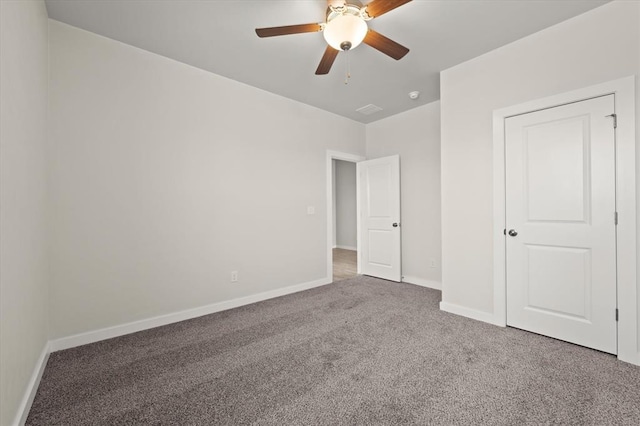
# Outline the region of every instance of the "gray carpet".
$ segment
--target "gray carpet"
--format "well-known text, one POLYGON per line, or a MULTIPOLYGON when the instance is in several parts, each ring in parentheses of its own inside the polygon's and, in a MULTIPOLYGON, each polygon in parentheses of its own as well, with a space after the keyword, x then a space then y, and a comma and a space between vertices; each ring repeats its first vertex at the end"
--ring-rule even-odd
POLYGON ((640 425, 640 368, 616 360, 613 356, 515 329, 504 329, 438 311, 440 292, 407 284, 398 284, 363 276, 323 287, 187 321, 52 354, 26 424, 31 425, 124 425, 143 424, 166 425, 249 424, 267 425, 299 424, 451 424, 518 425, 523 424, 640 425))

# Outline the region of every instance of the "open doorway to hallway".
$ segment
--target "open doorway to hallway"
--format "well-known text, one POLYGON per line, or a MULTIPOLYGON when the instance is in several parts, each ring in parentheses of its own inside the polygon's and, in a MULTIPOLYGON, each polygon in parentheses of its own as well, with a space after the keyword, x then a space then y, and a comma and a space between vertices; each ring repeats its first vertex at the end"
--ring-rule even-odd
POLYGON ((357 202, 356 179, 356 163, 352 162, 332 159, 333 189, 333 247, 332 251, 333 259, 333 282, 357 276, 357 202))

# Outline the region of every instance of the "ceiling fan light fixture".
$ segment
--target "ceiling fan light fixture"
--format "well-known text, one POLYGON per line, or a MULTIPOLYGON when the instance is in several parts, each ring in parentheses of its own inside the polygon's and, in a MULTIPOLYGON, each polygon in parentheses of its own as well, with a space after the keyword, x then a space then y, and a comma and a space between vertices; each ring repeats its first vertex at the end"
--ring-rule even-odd
POLYGON ((367 23, 360 17, 349 14, 342 14, 335 17, 325 24, 323 33, 325 39, 330 46, 337 50, 346 50, 353 49, 362 43, 368 31, 367 23))
MULTIPOLYGON (((328 44, 317 68, 315 75, 327 75, 340 51, 346 52, 355 48, 363 42, 369 46, 396 60, 403 58, 409 51, 409 49, 368 27, 367 22, 412 1, 413 0, 370 0, 364 7, 360 1, 351 0, 329 0, 327 9, 325 22, 262 28, 256 28, 256 33, 260 38, 296 34, 318 32, 323 32, 325 40, 328 44), (352 1, 356 4, 348 3, 352 1)), ((347 59, 347 82, 350 75, 348 61, 347 59)))

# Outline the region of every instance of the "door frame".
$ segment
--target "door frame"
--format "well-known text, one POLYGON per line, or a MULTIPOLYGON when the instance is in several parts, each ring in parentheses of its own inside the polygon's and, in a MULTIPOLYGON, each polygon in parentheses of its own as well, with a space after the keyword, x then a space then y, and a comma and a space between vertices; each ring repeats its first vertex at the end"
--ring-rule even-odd
MULTIPOLYGON (((366 160, 366 157, 355 154, 329 150, 326 151, 326 176, 327 220, 327 248, 326 252, 327 260, 327 278, 329 282, 333 282, 333 230, 334 226, 333 219, 333 179, 332 164, 333 160, 338 160, 355 163, 366 160)), ((359 229, 360 221, 360 210, 359 197, 356 196, 357 234, 357 272, 360 273, 361 262, 360 233, 359 229)), ((356 181, 356 188, 359 186, 356 181)), ((355 180, 358 181, 357 175, 355 180)))
POLYGON ((636 202, 635 75, 596 85, 512 106, 494 111, 493 116, 493 247, 494 295, 493 323, 506 328, 506 243, 503 231, 506 227, 505 154, 505 118, 611 94, 615 94, 615 112, 617 116, 616 143, 616 209, 619 215, 619 221, 616 231, 617 263, 617 305, 620 313, 617 327, 618 359, 640 366, 640 337, 638 333, 638 296, 636 278, 636 202))

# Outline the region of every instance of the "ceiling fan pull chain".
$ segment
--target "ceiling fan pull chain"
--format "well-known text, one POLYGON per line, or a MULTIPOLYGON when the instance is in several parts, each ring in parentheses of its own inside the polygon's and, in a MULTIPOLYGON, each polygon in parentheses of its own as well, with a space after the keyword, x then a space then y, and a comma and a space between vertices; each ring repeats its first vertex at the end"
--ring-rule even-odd
POLYGON ((350 70, 350 63, 349 56, 350 58, 349 51, 347 50, 345 51, 346 61, 346 76, 344 84, 347 85, 351 77, 350 70))

